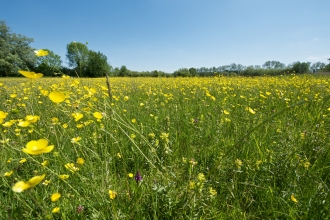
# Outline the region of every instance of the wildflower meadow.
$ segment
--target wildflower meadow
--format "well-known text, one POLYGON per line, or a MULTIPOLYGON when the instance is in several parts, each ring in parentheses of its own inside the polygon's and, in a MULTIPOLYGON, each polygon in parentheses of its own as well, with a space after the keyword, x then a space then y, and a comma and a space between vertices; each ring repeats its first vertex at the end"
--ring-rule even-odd
POLYGON ((39 73, 20 71, 24 78, 0 78, 0 146, 1 168, 0 219, 328 219, 330 215, 329 185, 330 181, 330 142, 329 138, 330 120, 330 79, 326 76, 289 74, 273 77, 232 77, 178 78, 101 78, 92 79, 64 76, 60 78, 47 78, 39 73))

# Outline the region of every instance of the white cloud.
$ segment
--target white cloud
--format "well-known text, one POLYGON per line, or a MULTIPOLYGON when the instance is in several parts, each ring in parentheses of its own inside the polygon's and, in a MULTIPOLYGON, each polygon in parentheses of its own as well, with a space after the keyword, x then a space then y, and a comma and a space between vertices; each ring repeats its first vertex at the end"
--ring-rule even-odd
POLYGON ((312 39, 315 41, 319 41, 321 39, 317 38, 312 39))
POLYGON ((311 55, 307 58, 305 59, 311 62, 321 62, 326 63, 328 62, 328 58, 330 58, 330 55, 321 55, 323 56, 318 55, 314 56, 316 55, 311 55))
POLYGON ((316 56, 309 56, 309 57, 305 59, 310 60, 317 60, 321 58, 322 57, 316 56))

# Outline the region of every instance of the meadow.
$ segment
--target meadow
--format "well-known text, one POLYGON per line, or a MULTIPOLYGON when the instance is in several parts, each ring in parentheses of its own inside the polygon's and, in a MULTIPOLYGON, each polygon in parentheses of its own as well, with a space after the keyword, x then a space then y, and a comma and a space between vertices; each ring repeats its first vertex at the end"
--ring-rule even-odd
POLYGON ((330 80, 328 76, 292 75, 270 77, 148 78, 109 78, 110 91, 105 78, 92 79, 78 78, 0 78, 0 156, 1 166, 0 219, 330 219, 330 154, 330 100, 330 80))

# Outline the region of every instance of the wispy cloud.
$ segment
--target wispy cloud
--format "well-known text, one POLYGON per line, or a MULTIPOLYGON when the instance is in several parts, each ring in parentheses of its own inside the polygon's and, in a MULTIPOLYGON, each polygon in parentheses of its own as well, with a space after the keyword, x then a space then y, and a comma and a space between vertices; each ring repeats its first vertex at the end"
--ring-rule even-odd
POLYGON ((327 62, 330 57, 330 55, 311 55, 307 58, 305 59, 312 62, 320 62, 327 63, 327 62))
POLYGON ((315 41, 319 41, 321 39, 317 38, 312 39, 315 41))
POLYGON ((305 59, 310 60, 317 60, 322 58, 319 56, 309 56, 309 57, 305 59))

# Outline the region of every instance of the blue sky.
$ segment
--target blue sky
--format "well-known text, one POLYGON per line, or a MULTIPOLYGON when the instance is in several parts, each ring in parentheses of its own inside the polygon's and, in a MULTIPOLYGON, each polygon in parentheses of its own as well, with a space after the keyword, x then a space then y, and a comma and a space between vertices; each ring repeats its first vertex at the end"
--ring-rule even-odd
POLYGON ((73 41, 84 43, 88 41, 88 48, 95 51, 99 51, 107 56, 109 62, 114 68, 124 65, 131 70, 144 71, 161 70, 167 72, 172 72, 180 68, 216 67, 233 63, 239 63, 245 65, 260 65, 269 60, 275 60, 288 64, 296 61, 305 62, 320 62, 328 63, 330 56, 330 0, 324 0, 78 0, 0 0, 0 20, 5 20, 13 32, 33 38, 35 42, 30 45, 37 49, 44 48, 50 49, 60 56, 66 65, 66 45, 73 41))

